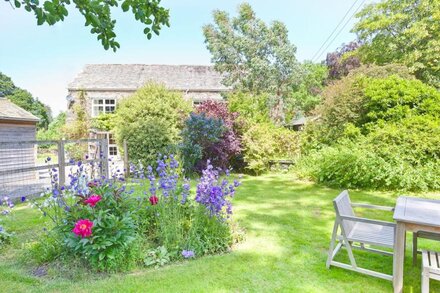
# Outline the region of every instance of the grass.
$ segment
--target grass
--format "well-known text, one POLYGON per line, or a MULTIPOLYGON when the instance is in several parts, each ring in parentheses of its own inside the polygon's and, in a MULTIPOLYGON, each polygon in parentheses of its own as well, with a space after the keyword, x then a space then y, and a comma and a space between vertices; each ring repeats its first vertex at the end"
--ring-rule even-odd
MULTIPOLYGON (((34 238, 44 226, 44 222, 34 210, 25 206, 18 207, 14 218, 4 224, 17 233, 14 243, 0 253, 0 280, 2 292, 183 292, 227 292, 231 291, 260 292, 390 292, 393 288, 391 282, 336 268, 326 269, 325 264, 334 217, 334 213, 331 200, 341 191, 294 180, 287 174, 269 174, 256 177, 244 177, 242 186, 234 200, 235 213, 234 218, 246 232, 245 240, 234 248, 233 252, 222 255, 210 256, 174 264, 158 269, 144 269, 122 274, 107 275, 91 274, 81 268, 71 268, 66 271, 65 266, 49 265, 48 276, 36 277, 31 273, 35 268, 22 257, 22 243, 34 238)), ((392 273, 392 257, 356 251, 356 257, 359 265, 388 273, 392 273)), ((411 238, 408 234, 408 240, 404 277, 404 292, 420 292, 420 267, 412 267, 410 247, 411 238)), ((351 191, 352 201, 393 206, 398 195, 394 193, 351 191)), ((382 211, 369 211, 362 209, 358 211, 361 216, 390 220, 393 216, 382 211)), ((439 250, 439 243, 421 241, 421 246, 439 250)), ((431 292, 440 292, 439 282, 431 281, 431 292)), ((340 260, 347 260, 343 250, 340 260)), ((422 196, 434 197, 434 193, 422 196)))

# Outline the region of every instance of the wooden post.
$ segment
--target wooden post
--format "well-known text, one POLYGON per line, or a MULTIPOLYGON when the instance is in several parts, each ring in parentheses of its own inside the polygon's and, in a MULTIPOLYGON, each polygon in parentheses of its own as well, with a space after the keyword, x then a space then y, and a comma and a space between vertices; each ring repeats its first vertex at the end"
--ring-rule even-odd
POLYGON ((124 167, 125 173, 124 171, 125 178, 128 178, 130 174, 129 162, 128 155, 128 151, 127 142, 125 139, 123 142, 124 160, 124 167))
POLYGON ((62 140, 60 140, 56 143, 58 143, 58 157, 59 177, 59 186, 60 188, 65 185, 65 180, 66 176, 65 172, 66 170, 65 157, 65 148, 64 141, 62 140))
POLYGON ((105 176, 105 178, 109 178, 109 156, 108 152, 109 152, 108 146, 108 142, 106 138, 104 138, 100 140, 100 149, 101 169, 101 176, 105 176))

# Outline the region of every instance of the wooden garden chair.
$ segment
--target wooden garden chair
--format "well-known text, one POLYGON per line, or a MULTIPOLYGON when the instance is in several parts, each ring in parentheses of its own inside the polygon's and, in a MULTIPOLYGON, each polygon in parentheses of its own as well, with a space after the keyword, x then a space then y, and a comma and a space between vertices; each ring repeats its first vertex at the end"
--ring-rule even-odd
POLYGON ((326 267, 334 266, 354 271, 376 277, 392 281, 392 275, 382 273, 358 267, 353 254, 353 249, 358 249, 393 256, 392 252, 371 248, 370 245, 394 249, 394 239, 396 224, 394 223, 357 217, 355 215, 353 207, 357 207, 377 209, 389 211, 393 211, 393 208, 389 207, 351 203, 347 189, 332 201, 336 212, 336 217, 334 225, 326 267), (338 262, 333 260, 336 255, 342 247, 346 248, 350 260, 350 264, 338 262), (356 242, 360 245, 355 245, 356 242))

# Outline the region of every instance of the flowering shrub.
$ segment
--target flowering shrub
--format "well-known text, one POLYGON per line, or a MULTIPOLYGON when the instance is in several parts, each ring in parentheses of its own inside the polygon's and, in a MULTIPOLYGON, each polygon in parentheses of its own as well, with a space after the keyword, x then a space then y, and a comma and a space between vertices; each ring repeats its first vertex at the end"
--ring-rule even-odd
MULTIPOLYGON (((83 260, 93 268, 100 271, 113 271, 126 269, 135 263, 142 263, 147 266, 160 266, 177 259, 188 259, 210 253, 215 253, 228 250, 233 242, 229 217, 232 212, 231 199, 239 182, 229 183, 227 177, 220 177, 221 171, 215 168, 209 163, 198 183, 196 195, 191 195, 190 180, 183 177, 180 165, 175 156, 159 156, 154 167, 132 166, 131 170, 136 177, 127 183, 118 171, 109 179, 93 177, 83 164, 78 163, 70 176, 70 182, 65 186, 58 186, 55 179, 52 189, 43 194, 44 200, 33 204, 54 222, 53 236, 44 238, 53 243, 54 239, 60 239, 62 250, 58 252, 83 260), (136 186, 136 193, 134 188, 128 189, 129 185, 136 186)), ((54 247, 51 243, 38 247, 54 247)), ((51 176, 56 177, 57 171, 53 170, 51 176)))

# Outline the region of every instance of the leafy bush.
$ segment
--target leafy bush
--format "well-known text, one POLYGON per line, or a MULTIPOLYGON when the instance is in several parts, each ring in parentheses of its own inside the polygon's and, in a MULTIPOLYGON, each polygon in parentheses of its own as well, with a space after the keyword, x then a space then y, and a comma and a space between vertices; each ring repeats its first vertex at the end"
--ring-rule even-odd
POLYGON ((440 175, 439 169, 440 165, 438 160, 428 162, 424 164, 411 165, 409 162, 402 161, 398 154, 386 157, 382 157, 374 151, 371 145, 366 145, 359 143, 346 142, 335 146, 324 148, 306 157, 300 162, 299 169, 302 174, 305 174, 317 182, 325 183, 329 185, 344 188, 389 189, 417 191, 422 190, 436 190, 440 189, 440 185, 437 179, 440 175))
POLYGON ((362 67, 353 71, 347 76, 326 87, 323 93, 323 103, 317 108, 315 114, 321 118, 311 126, 306 127, 307 142, 310 147, 316 141, 318 145, 331 145, 340 139, 345 138, 345 134, 351 130, 351 126, 358 127, 363 134, 368 133, 367 123, 373 124, 380 120, 391 120, 396 121, 410 115, 420 115, 438 112, 438 103, 440 94, 433 88, 423 84, 419 80, 405 79, 409 75, 399 66, 385 66, 381 67, 373 66, 371 67, 362 67))
POLYGON ((152 84, 147 84, 131 96, 122 100, 118 105, 115 116, 115 129, 116 139, 120 145, 126 139, 130 158, 134 161, 140 160, 146 165, 154 163, 157 153, 165 153, 168 147, 177 143, 180 137, 180 132, 191 109, 189 102, 184 100, 181 93, 168 91, 164 86, 152 84))
POLYGON ((182 132, 183 141, 181 145, 181 150, 184 161, 184 167, 187 172, 195 171, 199 171, 201 166, 206 165, 206 161, 211 158, 221 161, 221 158, 217 158, 217 154, 212 151, 219 150, 217 144, 220 142, 221 138, 226 131, 223 121, 217 118, 206 117, 206 113, 197 114, 191 113, 190 117, 185 122, 185 126, 182 132))
POLYGON ((355 135, 351 140, 341 140, 332 147, 326 147, 305 156, 301 164, 301 171, 311 176, 316 181, 338 186, 345 187, 388 189, 421 190, 439 189, 440 185, 437 179, 439 174, 440 151, 438 147, 440 143, 440 119, 426 115, 421 116, 410 116, 397 122, 378 123, 370 126, 368 135, 355 135))
POLYGON ((269 105, 269 94, 264 94, 254 95, 249 93, 239 92, 233 92, 227 96, 228 105, 230 112, 234 113, 238 113, 240 121, 248 125, 256 123, 266 123, 270 122, 269 105))
POLYGON ((229 111, 226 104, 222 102, 211 101, 207 101, 198 106, 196 110, 198 114, 192 114, 185 123, 185 127, 182 133, 183 140, 182 147, 183 157, 185 161, 185 169, 189 171, 201 171, 206 165, 209 159, 217 166, 224 169, 229 168, 231 160, 240 152, 240 141, 235 129, 237 114, 229 111))
POLYGON ((293 131, 280 127, 276 127, 268 123, 265 124, 261 123, 251 126, 248 131, 244 133, 242 141, 244 157, 248 169, 257 174, 261 173, 268 170, 270 160, 277 159, 296 159, 299 153, 299 143, 297 134, 293 131))
POLYGON ((47 130, 45 129, 39 129, 37 133, 37 139, 40 140, 58 140, 62 139, 64 135, 64 131, 66 120, 66 112, 62 112, 52 120, 48 126, 47 130))

